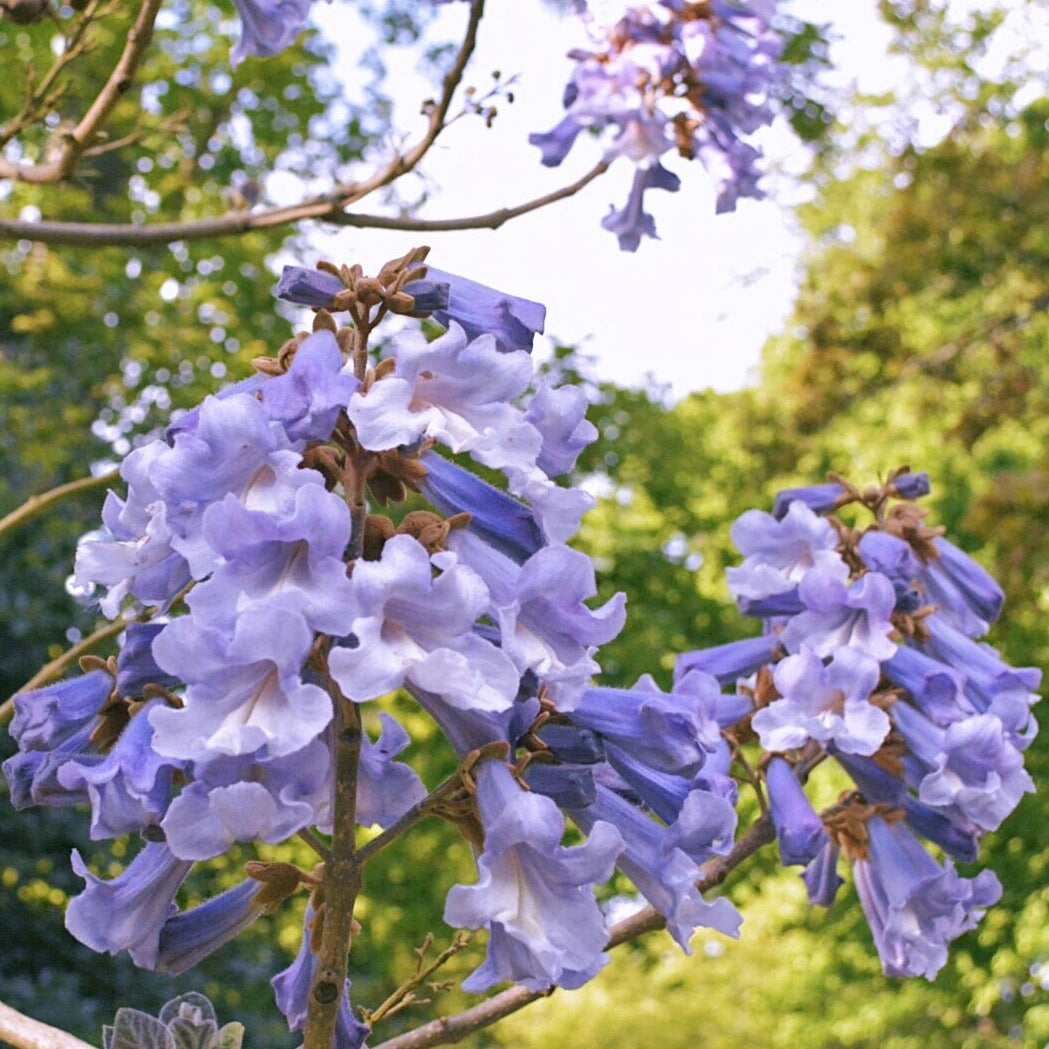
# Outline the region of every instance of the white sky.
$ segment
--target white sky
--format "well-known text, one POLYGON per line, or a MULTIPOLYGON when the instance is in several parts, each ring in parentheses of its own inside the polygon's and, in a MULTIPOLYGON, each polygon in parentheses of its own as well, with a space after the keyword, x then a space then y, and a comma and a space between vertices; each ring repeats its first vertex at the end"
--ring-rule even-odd
MULTIPOLYGON (((629 161, 619 160, 610 172, 576 197, 509 222, 501 229, 418 235, 372 230, 347 230, 317 240, 322 253, 336 261, 360 261, 368 271, 422 239, 432 245, 431 262, 442 268, 547 305, 547 332, 568 343, 581 343, 597 357, 600 376, 631 385, 650 372, 677 397, 708 386, 723 391, 742 387, 751 375, 767 336, 781 327, 793 300, 799 240, 787 204, 798 192, 788 177, 768 181, 769 200, 741 201, 735 214, 715 216, 712 187, 698 162, 668 161, 683 178, 678 194, 650 191, 645 201, 656 220, 660 241, 645 239, 635 254, 620 252, 615 237, 599 226, 610 205, 623 205, 634 170, 629 161)), ((465 119, 443 135, 424 165, 437 187, 421 216, 439 218, 476 214, 524 201, 575 180, 600 158, 599 145, 581 138, 559 169, 541 168, 538 149, 527 144, 528 132, 549 130, 562 116, 560 97, 572 65, 564 53, 585 43, 577 18, 560 18, 536 0, 525 3, 493 0, 482 26, 478 52, 466 82, 486 90, 492 70, 520 74, 513 106, 502 105, 493 129, 486 130, 479 118, 465 119)), ((831 11, 838 36, 831 58, 845 81, 858 76, 866 89, 891 86, 894 71, 884 52, 888 34, 876 17, 874 0, 856 0, 830 5, 824 0, 795 0, 788 9, 801 17, 825 21, 831 11)), ((352 7, 337 4, 314 7, 320 23, 336 39, 361 39, 347 23, 352 7)), ((404 92, 406 120, 427 90, 412 81, 411 65, 392 65, 404 92)), ((794 146, 789 133, 766 134, 764 150, 789 169, 794 146)), ((442 14, 450 24, 461 24, 465 5, 452 3, 442 14)))

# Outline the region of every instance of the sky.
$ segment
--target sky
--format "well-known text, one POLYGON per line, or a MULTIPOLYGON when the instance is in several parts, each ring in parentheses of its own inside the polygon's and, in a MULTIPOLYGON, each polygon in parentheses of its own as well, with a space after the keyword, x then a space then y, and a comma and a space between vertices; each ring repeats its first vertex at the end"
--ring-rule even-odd
MULTIPOLYGON (((683 179, 679 193, 650 192, 645 201, 655 217, 660 240, 643 240, 636 253, 620 252, 615 237, 599 226, 609 207, 624 204, 634 166, 623 158, 578 196, 509 222, 500 229, 430 234, 431 261, 441 268, 547 305, 547 334, 595 355, 598 376, 626 385, 654 378, 674 399, 707 387, 728 392, 753 380, 763 343, 786 322, 796 289, 798 256, 803 243, 789 210, 799 188, 788 174, 767 178, 768 197, 764 201, 741 200, 736 213, 715 215, 713 188, 699 163, 671 162, 683 179)), ((513 106, 502 105, 491 130, 476 118, 463 119, 443 134, 425 164, 435 192, 419 214, 433 219, 472 215, 531 199, 577 179, 600 158, 600 145, 581 139, 559 169, 541 168, 538 149, 527 142, 528 132, 549 130, 561 117, 561 93, 572 67, 566 51, 586 43, 576 17, 558 15, 542 4, 493 0, 482 25, 478 50, 466 82, 486 90, 492 70, 518 75, 513 106)), ((790 12, 820 21, 834 10, 832 58, 840 83, 856 77, 867 89, 890 85, 894 70, 885 53, 888 34, 876 17, 874 0, 857 0, 831 5, 816 0, 794 0, 790 12)), ((414 245, 419 236, 397 232, 349 229, 316 239, 320 251, 336 261, 360 261, 367 271, 414 245)), ((406 121, 428 91, 406 55, 390 64, 406 121)), ((804 161, 791 134, 770 128, 760 142, 777 171, 798 170, 804 161)), ((315 5, 319 24, 336 40, 359 39, 349 5, 315 5)), ((450 4, 441 13, 449 27, 462 23, 466 5, 450 4)), ((339 58, 342 68, 354 68, 350 49, 339 58)))

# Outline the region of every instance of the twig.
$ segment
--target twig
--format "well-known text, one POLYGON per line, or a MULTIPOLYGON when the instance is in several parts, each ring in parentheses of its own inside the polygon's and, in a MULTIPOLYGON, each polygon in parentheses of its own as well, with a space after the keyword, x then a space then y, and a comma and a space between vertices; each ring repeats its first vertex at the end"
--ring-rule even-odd
POLYGON ((0 1003, 0 1041, 17 1049, 95 1049, 95 1047, 66 1032, 25 1016, 4 1003, 0 1003))
POLYGON ((430 220, 349 213, 342 210, 343 204, 359 197, 342 186, 320 197, 311 198, 298 204, 250 212, 239 211, 201 220, 148 224, 114 224, 69 222, 45 220, 37 222, 0 218, 0 238, 70 246, 116 246, 139 247, 246 234, 254 230, 276 227, 310 219, 361 228, 382 228, 418 232, 489 228, 495 230, 509 220, 575 195, 607 170, 610 162, 602 160, 578 180, 559 189, 520 204, 473 216, 430 220))
MULTIPOLYGON (((486 1027, 539 999, 551 995, 553 987, 534 992, 517 985, 457 1014, 440 1018, 413 1030, 396 1036, 376 1045, 371 1049, 422 1049, 457 1042, 478 1030, 486 1027)), ((710 861, 704 865, 697 886, 701 891, 717 885, 737 866, 775 838, 770 816, 763 816, 752 825, 727 856, 710 861)), ((665 918, 650 905, 611 927, 608 947, 614 947, 665 926, 665 918)))
POLYGON ((65 90, 64 85, 55 85, 60 72, 86 49, 85 32, 96 16, 103 0, 90 0, 78 17, 65 39, 61 54, 57 56, 40 82, 32 86, 29 96, 22 108, 11 120, 0 129, 0 145, 5 145, 38 118, 44 110, 54 104, 65 90))
POLYGON ((449 960, 465 948, 469 942, 469 934, 460 930, 455 933, 449 946, 439 953, 431 963, 425 963, 425 955, 434 940, 432 934, 428 934, 422 946, 414 950, 418 958, 415 971, 378 1006, 373 1010, 362 1010, 362 1017, 367 1024, 374 1028, 380 1021, 412 1004, 425 1004, 414 996, 414 990, 422 984, 449 960))
POLYGON ((434 805, 460 786, 461 782, 458 771, 441 784, 425 798, 408 809, 401 817, 375 837, 363 845, 358 851, 357 856, 362 866, 384 848, 431 814, 434 805))
POLYGON ((297 836, 314 850, 322 860, 328 861, 332 856, 330 848, 309 828, 302 828, 297 832, 297 836))
POLYGON ((102 88, 84 115, 73 129, 65 134, 53 160, 40 164, 0 163, 0 176, 34 184, 58 182, 69 177, 73 172, 83 152, 94 143, 96 137, 118 101, 128 90, 152 36, 154 22, 162 0, 143 0, 138 16, 128 32, 126 42, 120 57, 102 88))
POLYGON ((69 496, 109 484, 119 479, 119 472, 115 470, 105 474, 83 478, 57 486, 45 492, 32 496, 14 510, 0 519, 0 536, 9 529, 17 527, 55 503, 69 496))

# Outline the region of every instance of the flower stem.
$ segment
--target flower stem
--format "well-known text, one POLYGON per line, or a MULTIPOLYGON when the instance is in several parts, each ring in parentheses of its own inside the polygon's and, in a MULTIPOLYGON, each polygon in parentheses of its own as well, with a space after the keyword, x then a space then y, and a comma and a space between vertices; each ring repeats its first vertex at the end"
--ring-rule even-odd
POLYGON ((356 853, 356 802, 362 729, 357 705, 345 698, 333 680, 328 676, 327 683, 335 709, 335 784, 333 834, 330 857, 325 861, 322 889, 323 899, 323 927, 319 954, 308 1002, 304 1042, 304 1049, 331 1049, 339 1008, 343 1000, 354 908, 361 886, 361 866, 356 853))

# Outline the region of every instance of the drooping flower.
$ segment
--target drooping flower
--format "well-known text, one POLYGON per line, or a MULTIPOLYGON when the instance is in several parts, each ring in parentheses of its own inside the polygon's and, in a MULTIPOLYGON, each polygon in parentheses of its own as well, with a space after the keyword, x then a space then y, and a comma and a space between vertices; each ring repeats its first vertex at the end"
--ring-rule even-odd
POLYGON ((890 823, 877 816, 867 822, 869 842, 865 853, 852 856, 853 872, 860 900, 868 920, 885 974, 896 976, 924 976, 932 981, 946 962, 948 943, 976 925, 986 908, 998 901, 1002 889, 994 873, 984 870, 971 880, 959 876, 949 860, 940 867, 901 823, 890 823))
POLYGON ((508 978, 534 991, 555 985, 574 989, 589 980, 609 959, 604 950, 608 934, 590 886, 608 878, 623 841, 613 826, 598 821, 591 825, 586 843, 568 848, 560 844, 564 829, 564 818, 549 797, 523 791, 503 764, 486 760, 477 775, 479 816, 485 832, 484 849, 478 858, 478 881, 473 885, 454 885, 446 900, 445 921, 454 927, 489 928, 487 960, 462 983, 465 990, 481 991, 508 978))

